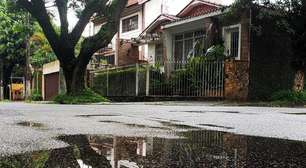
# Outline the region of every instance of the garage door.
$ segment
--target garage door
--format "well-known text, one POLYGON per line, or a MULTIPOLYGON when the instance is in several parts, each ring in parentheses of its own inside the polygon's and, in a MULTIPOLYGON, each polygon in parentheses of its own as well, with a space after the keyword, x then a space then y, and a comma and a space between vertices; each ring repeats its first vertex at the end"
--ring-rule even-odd
POLYGON ((44 76, 45 78, 45 100, 50 101, 48 100, 52 100, 55 96, 57 96, 59 92, 59 73, 51 73, 53 74, 48 74, 44 76))

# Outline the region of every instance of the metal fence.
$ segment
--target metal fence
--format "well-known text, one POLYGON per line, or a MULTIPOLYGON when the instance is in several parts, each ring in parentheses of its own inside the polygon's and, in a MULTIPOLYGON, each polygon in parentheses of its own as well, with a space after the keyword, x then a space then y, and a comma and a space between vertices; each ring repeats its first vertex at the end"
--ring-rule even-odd
POLYGON ((224 61, 206 61, 195 61, 187 63, 185 62, 169 62, 165 64, 164 69, 159 70, 153 67, 150 73, 150 94, 154 96, 173 96, 196 97, 223 97, 224 91, 224 61))
POLYGON ((162 65, 158 64, 150 65, 152 64, 139 64, 96 71, 91 72, 91 87, 96 91, 105 96, 156 96, 167 97, 171 96, 186 97, 223 97, 224 93, 224 61, 218 61, 196 60, 198 61, 182 62, 178 62, 168 61, 162 65))

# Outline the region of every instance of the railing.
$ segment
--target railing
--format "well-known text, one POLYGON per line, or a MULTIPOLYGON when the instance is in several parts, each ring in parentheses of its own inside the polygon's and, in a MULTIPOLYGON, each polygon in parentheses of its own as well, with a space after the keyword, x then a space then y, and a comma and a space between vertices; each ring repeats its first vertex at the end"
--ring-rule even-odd
POLYGON ((189 62, 172 62, 174 61, 165 62, 163 65, 137 64, 129 66, 113 68, 107 68, 104 70, 95 71, 91 72, 92 79, 91 82, 91 87, 96 91, 105 96, 170 96, 193 97, 224 97, 224 61, 193 60, 189 62))

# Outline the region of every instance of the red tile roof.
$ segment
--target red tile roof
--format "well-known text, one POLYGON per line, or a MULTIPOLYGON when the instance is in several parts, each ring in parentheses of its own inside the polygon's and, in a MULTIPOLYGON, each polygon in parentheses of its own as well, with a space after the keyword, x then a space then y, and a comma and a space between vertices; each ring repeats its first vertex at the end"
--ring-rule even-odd
POLYGON ((187 17, 197 16, 209 13, 209 11, 212 11, 222 7, 224 6, 214 3, 204 0, 192 0, 186 7, 177 14, 177 16, 182 18, 187 17))
POLYGON ((133 5, 138 4, 138 0, 128 0, 127 5, 128 7, 133 5))

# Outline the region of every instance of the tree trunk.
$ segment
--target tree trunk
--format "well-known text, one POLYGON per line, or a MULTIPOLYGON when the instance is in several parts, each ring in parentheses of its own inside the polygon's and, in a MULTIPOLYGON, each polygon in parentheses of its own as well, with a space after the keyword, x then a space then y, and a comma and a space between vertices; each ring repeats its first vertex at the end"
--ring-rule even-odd
POLYGON ((304 90, 304 88, 305 74, 304 70, 297 70, 295 74, 294 82, 293 87, 293 91, 298 92, 300 92, 304 90))
POLYGON ((86 68, 88 67, 84 67, 82 66, 77 65, 75 66, 71 66, 68 68, 63 68, 64 72, 65 80, 66 84, 67 94, 72 95, 76 95, 83 91, 84 91, 85 87, 85 80, 86 68))

